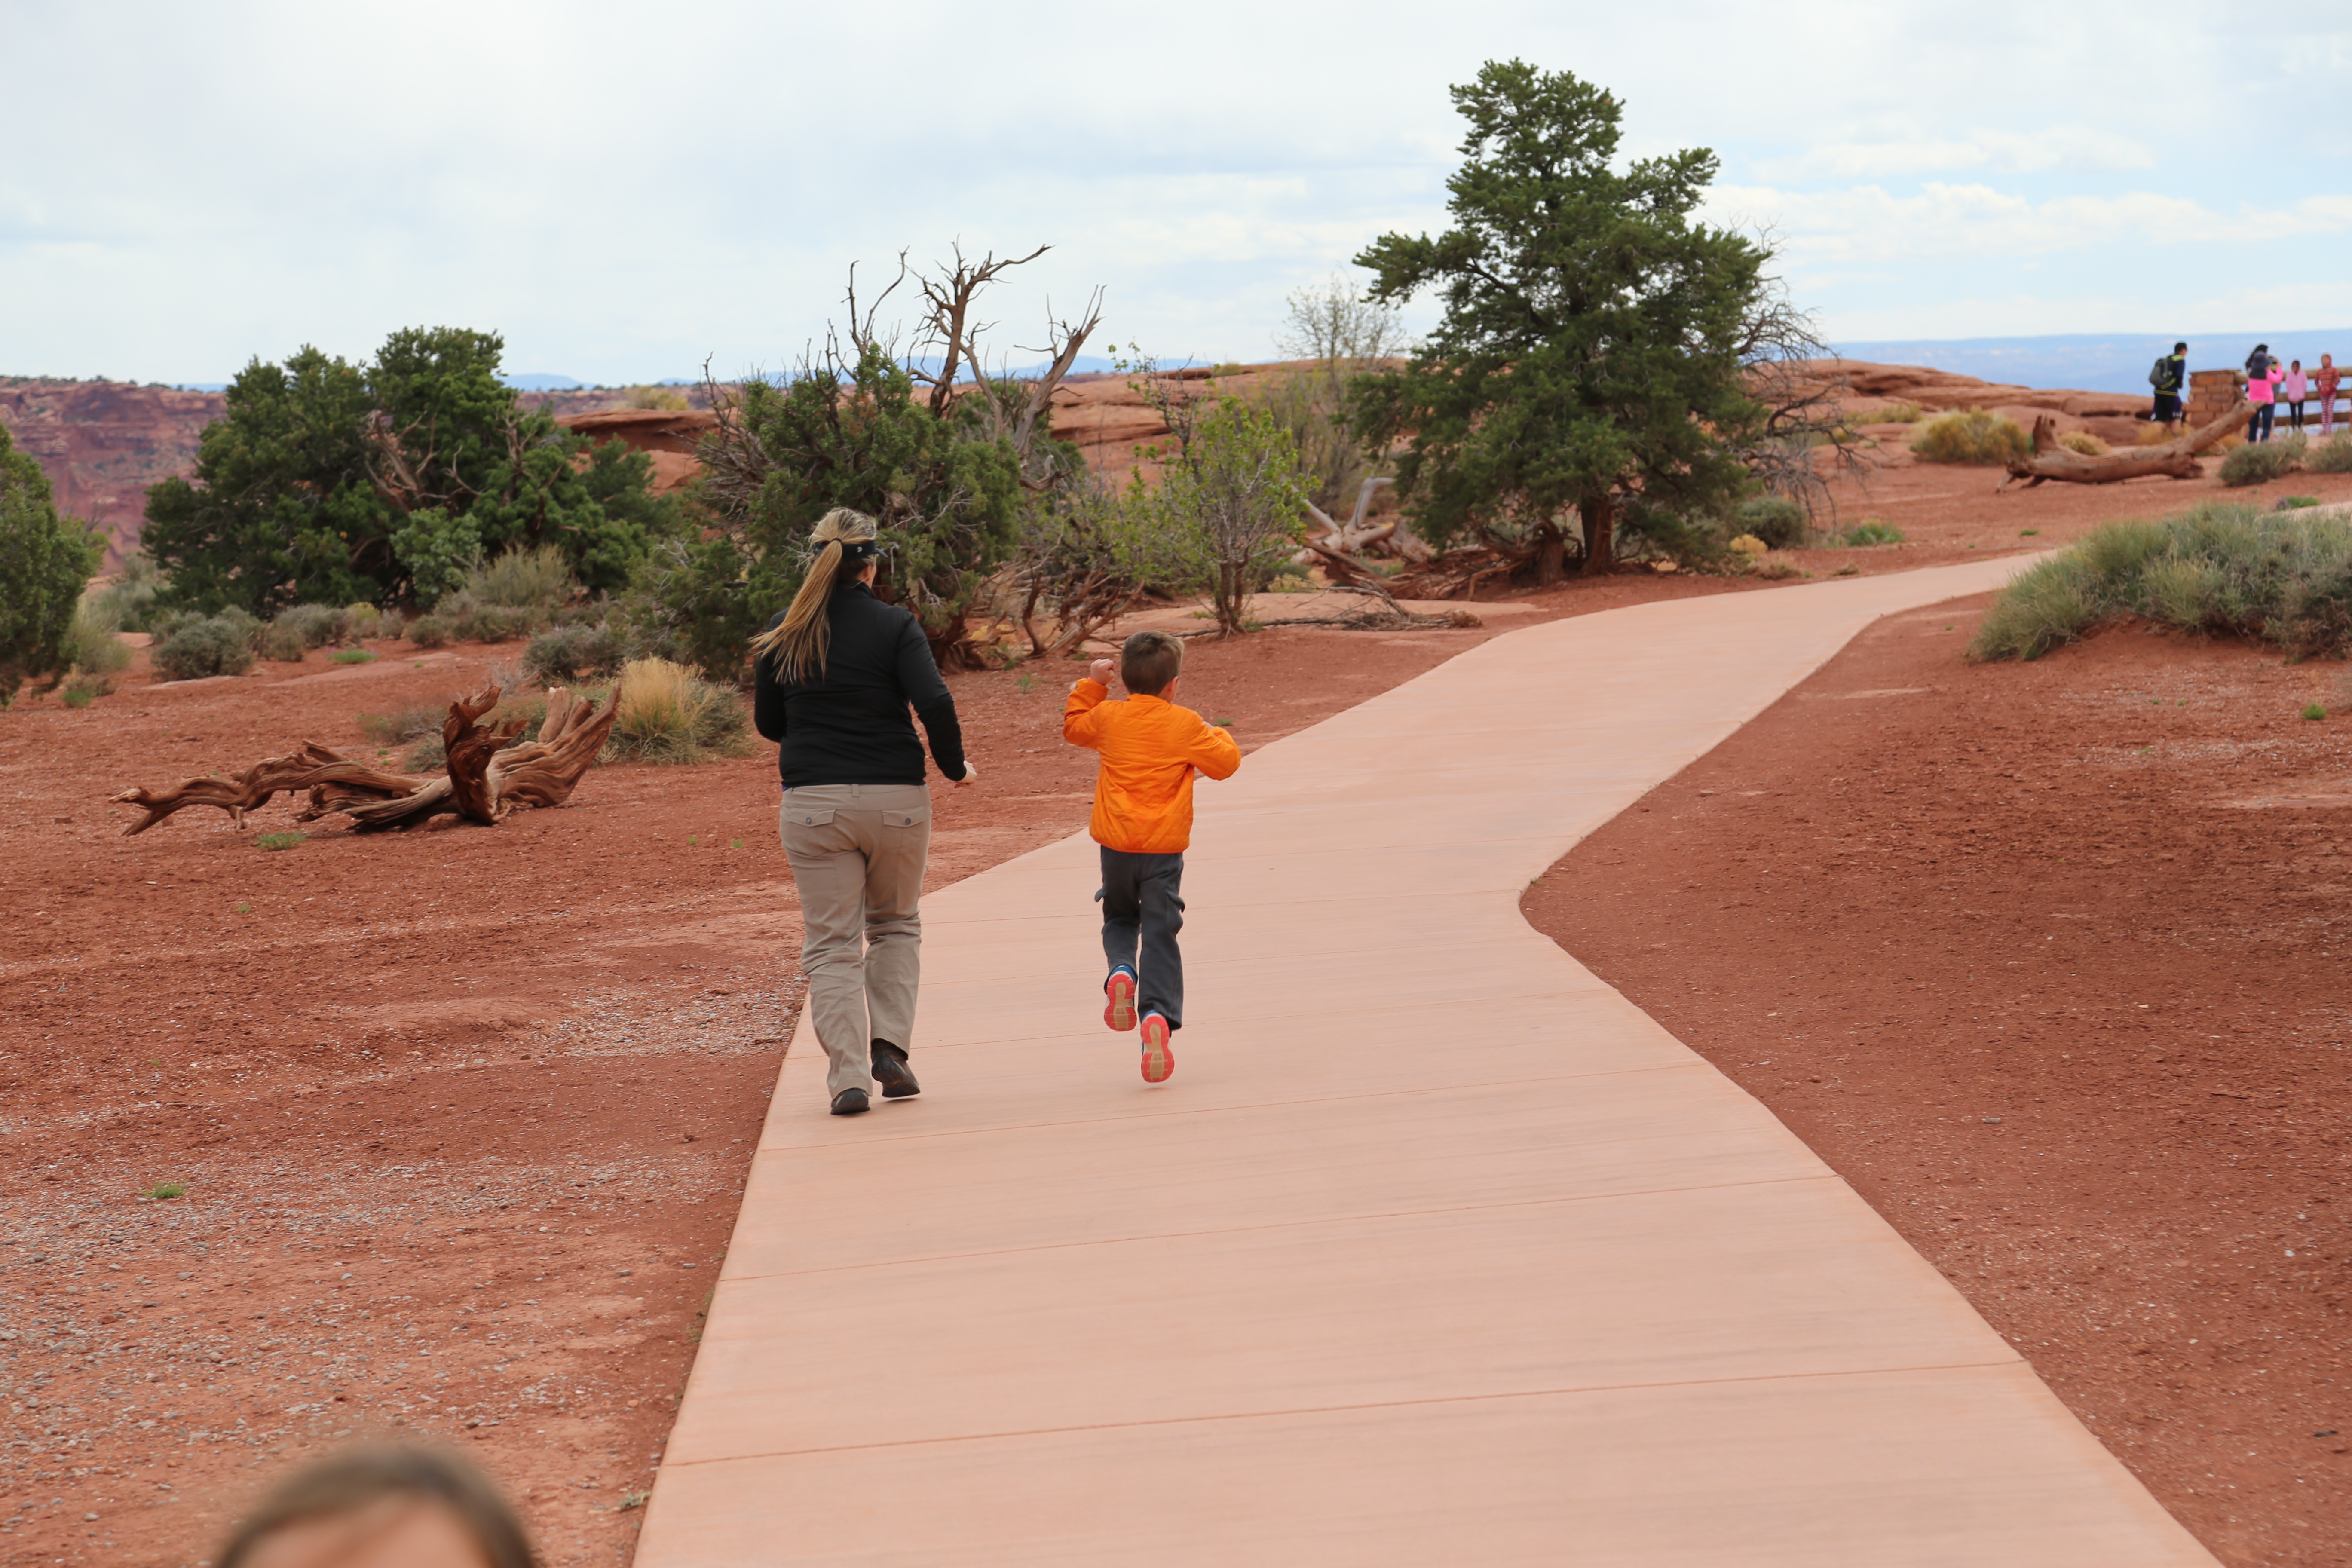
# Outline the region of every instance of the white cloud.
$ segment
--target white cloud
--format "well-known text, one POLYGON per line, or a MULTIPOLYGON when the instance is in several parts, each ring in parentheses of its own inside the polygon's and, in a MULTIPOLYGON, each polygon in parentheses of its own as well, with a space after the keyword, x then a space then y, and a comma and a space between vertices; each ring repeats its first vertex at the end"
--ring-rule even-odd
POLYGON ((2092 126, 2060 125, 2032 132, 1978 130, 1962 138, 1927 139, 1914 138, 1826 143, 1795 157, 1760 161, 1757 169, 1769 179, 1796 183, 1820 179, 1875 179, 1964 170, 2031 173, 2050 170, 2125 170, 2155 167, 2158 160, 2147 147, 2132 138, 2092 126))

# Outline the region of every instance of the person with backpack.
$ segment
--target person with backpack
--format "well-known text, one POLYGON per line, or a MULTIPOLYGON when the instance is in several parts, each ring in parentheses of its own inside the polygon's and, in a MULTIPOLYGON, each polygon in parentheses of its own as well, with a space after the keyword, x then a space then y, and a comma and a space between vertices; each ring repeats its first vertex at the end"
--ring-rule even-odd
POLYGON ((2251 406, 2246 439, 2249 443, 2271 439, 2275 412, 2276 388, 2284 374, 2265 344, 2258 344, 2246 362, 2245 372, 2248 383, 2247 397, 2251 406))
POLYGON ((2182 399, 2187 384, 2186 342, 2177 342, 2173 352, 2156 360, 2149 374, 2149 381, 2154 393, 2150 421, 2163 424, 2168 435, 2182 414, 2182 399))

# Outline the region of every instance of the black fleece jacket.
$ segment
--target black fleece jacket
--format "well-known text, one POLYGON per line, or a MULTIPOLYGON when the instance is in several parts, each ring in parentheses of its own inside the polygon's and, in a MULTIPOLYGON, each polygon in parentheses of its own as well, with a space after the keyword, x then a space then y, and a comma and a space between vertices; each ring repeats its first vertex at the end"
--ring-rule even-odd
POLYGON ((785 788, 829 784, 920 784, 926 782, 922 749, 908 716, 909 705, 921 719, 933 757, 948 779, 962 779, 966 770, 956 709, 913 614, 878 601, 864 584, 853 581, 835 589, 829 603, 830 641, 824 673, 806 681, 782 681, 766 657, 755 665, 755 723, 762 737, 780 743, 779 770, 785 788))

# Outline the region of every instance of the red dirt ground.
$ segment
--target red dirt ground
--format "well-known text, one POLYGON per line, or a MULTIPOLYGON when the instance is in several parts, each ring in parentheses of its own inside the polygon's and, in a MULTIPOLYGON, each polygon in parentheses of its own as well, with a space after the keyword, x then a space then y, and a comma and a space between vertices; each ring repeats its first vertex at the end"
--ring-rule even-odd
MULTIPOLYGON (((0 1384, 8 1404, 0 1562, 197 1562, 251 1489, 343 1436, 418 1431, 462 1441, 521 1500, 551 1563, 625 1563, 639 1515, 625 1505, 648 1487, 798 999, 796 903, 772 835, 772 753, 688 769, 600 767, 562 811, 520 815, 502 826, 359 839, 327 822, 290 852, 259 851, 257 834, 288 825, 281 803, 240 834, 199 809, 126 840, 115 789, 239 767, 305 738, 357 749, 357 715, 442 701, 517 652, 512 646, 436 656, 380 643, 376 664, 268 666, 255 678, 156 688, 139 667, 124 689, 79 712, 31 697, 0 717, 0 891, 13 918, 0 968, 0 1384), (185 1196, 143 1202, 140 1190, 184 1181, 185 1196)), ((1379 634, 1292 630, 1193 645, 1182 697, 1254 747, 1348 707, 1497 632, 1549 616, 1769 584, 1633 573, 1529 595, 1480 630, 1379 634)), ((956 677, 981 784, 938 792, 932 883, 956 879, 1084 826, 1091 761, 1059 743, 1055 716, 1073 666, 956 677)), ((1993 495, 1988 471, 1914 468, 1902 458, 1843 510, 1895 521, 1913 543, 1786 553, 1806 574, 1888 571, 2061 542, 2113 515, 2153 513, 2211 492, 2211 480, 1993 495)), ((2352 479, 2299 477, 2271 489, 2352 499, 2352 479)))
MULTIPOLYGON (((329 818, 291 851, 260 850, 259 834, 293 826, 282 799, 235 833, 220 813, 194 808, 131 839, 114 790, 243 765, 308 738, 364 752, 356 717, 442 701, 518 654, 516 645, 434 655, 380 642, 374 664, 265 665, 250 678, 125 689, 81 711, 28 698, 0 718, 0 895, 14 916, 0 973, 0 1383, 8 1403, 0 1562, 195 1562, 253 1488, 341 1437, 415 1430, 466 1443, 521 1500, 551 1563, 625 1562, 639 1515, 620 1506, 649 1486, 799 997, 797 902, 774 837, 773 751, 694 768, 597 767, 562 810, 520 814, 500 826, 355 837, 329 818), (149 1202, 139 1193, 184 1182, 185 1195, 149 1202)), ((1327 716, 1526 619, 1748 585, 1635 574, 1562 588, 1483 629, 1377 634, 1296 629, 1192 646, 1181 696, 1255 747, 1327 716)), ((1085 826, 1093 761, 1058 737, 1072 663, 953 679, 980 784, 938 791, 930 882, 941 886, 1085 826)))
POLYGON ((1956 1284, 2180 1520, 2230 1564, 2352 1561, 2352 1401, 2344 1365, 2352 1268, 2347 994, 2352 777, 2342 718, 2305 722, 2305 704, 2352 705, 2341 665, 2291 666, 2259 649, 2119 630, 2030 664, 1968 665, 1959 654, 1987 599, 1888 617, 1760 718, 1576 848, 1525 897, 1529 920, 1769 1106, 1956 1284))

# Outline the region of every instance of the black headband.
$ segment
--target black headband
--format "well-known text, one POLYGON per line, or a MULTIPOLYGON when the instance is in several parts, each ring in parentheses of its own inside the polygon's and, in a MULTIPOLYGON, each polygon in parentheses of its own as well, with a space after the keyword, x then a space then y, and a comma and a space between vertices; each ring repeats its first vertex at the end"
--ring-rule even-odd
POLYGON ((840 545, 844 561, 861 562, 876 558, 879 553, 878 542, 874 540, 838 540, 830 542, 840 545))

